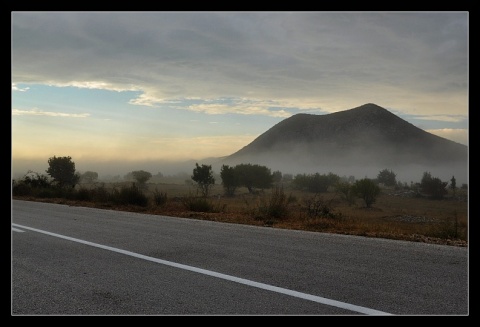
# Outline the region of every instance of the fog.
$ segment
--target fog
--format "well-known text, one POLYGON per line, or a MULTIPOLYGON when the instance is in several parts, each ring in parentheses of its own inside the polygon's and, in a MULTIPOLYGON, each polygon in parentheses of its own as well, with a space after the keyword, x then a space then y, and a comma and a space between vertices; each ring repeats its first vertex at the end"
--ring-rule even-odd
MULTIPOLYGON (((243 162, 255 163, 269 167, 273 171, 279 171, 283 174, 292 174, 293 176, 304 173, 309 174, 317 173, 324 174, 333 173, 342 177, 354 176, 357 180, 363 178, 376 178, 381 170, 387 169, 393 171, 396 175, 396 181, 409 184, 412 182, 416 183, 421 181, 424 172, 430 172, 432 177, 437 177, 445 182, 449 182, 453 175, 455 177, 457 186, 464 184, 468 184, 468 169, 467 164, 457 163, 446 165, 433 165, 411 164, 404 165, 390 164, 380 164, 370 165, 355 164, 355 160, 346 161, 344 164, 332 164, 318 165, 303 163, 292 156, 292 160, 282 160, 282 158, 276 158, 272 156, 270 159, 261 159, 253 160, 244 159, 243 162)), ((214 168, 219 171, 218 165, 214 168)))
MULTIPOLYGON (((343 177, 353 176, 357 179, 366 178, 376 178, 379 172, 384 169, 392 170, 396 175, 397 181, 408 184, 420 182, 424 172, 429 172, 433 177, 437 177, 448 183, 454 175, 457 185, 468 184, 468 161, 449 161, 440 165, 438 161, 431 163, 423 163, 402 156, 397 156, 391 151, 379 152, 383 155, 383 160, 371 157, 371 153, 360 151, 342 155, 334 158, 327 155, 313 155, 305 149, 296 146, 295 150, 289 149, 288 155, 271 152, 255 156, 243 156, 229 159, 221 158, 208 158, 184 161, 88 161, 72 158, 77 172, 82 173, 89 171, 97 172, 100 180, 108 181, 113 179, 120 180, 128 173, 135 170, 142 170, 147 171, 154 175, 160 173, 164 176, 174 176, 180 174, 186 174, 191 175, 195 167, 195 163, 211 165, 214 173, 219 175, 223 164, 234 166, 241 163, 257 164, 267 166, 272 172, 279 171, 283 174, 310 174, 317 173, 324 174, 333 173, 343 177)), ((43 159, 12 160, 12 179, 21 179, 29 170, 45 175, 48 168, 48 158, 43 159)), ((216 181, 221 184, 221 179, 216 181)))

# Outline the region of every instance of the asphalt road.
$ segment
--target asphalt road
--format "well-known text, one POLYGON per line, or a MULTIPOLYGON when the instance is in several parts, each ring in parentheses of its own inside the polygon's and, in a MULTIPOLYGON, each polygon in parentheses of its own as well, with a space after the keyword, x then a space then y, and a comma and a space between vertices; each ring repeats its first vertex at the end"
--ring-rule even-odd
POLYGON ((356 315, 469 316, 469 299, 468 248, 361 237, 286 230, 162 216, 149 215, 35 202, 12 200, 11 316, 32 315, 263 315, 356 315))

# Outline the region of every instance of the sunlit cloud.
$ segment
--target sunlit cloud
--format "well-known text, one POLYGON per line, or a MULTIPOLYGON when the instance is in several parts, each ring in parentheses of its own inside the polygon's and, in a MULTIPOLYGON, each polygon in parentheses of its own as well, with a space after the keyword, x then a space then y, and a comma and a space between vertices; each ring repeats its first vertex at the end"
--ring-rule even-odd
POLYGON ((30 87, 21 88, 16 85, 16 83, 12 83, 12 91, 16 91, 23 92, 27 91, 29 88, 30 87))
MULTIPOLYGON (((464 121, 467 117, 460 115, 431 115, 425 116, 427 115, 423 116, 415 116, 414 115, 415 119, 422 120, 436 121, 449 122, 459 122, 464 121)), ((447 130, 449 129, 444 129, 447 130)))
POLYGON ((36 108, 29 110, 12 109, 12 116, 43 116, 58 117, 79 118, 85 118, 90 116, 90 114, 88 113, 75 114, 71 113, 62 113, 56 112, 42 111, 36 108))
POLYGON ((161 100, 150 96, 146 94, 141 94, 141 95, 129 101, 129 104, 135 105, 152 107, 157 106, 163 101, 161 100))
POLYGON ((79 81, 61 82, 57 82, 51 81, 44 84, 57 87, 72 87, 88 89, 93 89, 113 91, 119 92, 132 91, 139 91, 141 88, 131 85, 121 85, 107 82, 87 80, 88 81, 79 81))
POLYGON ((259 102, 258 105, 253 104, 235 103, 228 104, 224 103, 218 103, 206 104, 208 103, 190 105, 185 109, 195 112, 200 112, 211 115, 231 114, 250 115, 261 115, 275 117, 279 117, 286 118, 291 116, 292 114, 283 109, 277 110, 270 109, 268 106, 259 102))
POLYGON ((442 129, 431 129, 425 130, 428 132, 435 135, 448 139, 461 144, 468 145, 468 130, 464 129, 454 129, 444 128, 442 129))

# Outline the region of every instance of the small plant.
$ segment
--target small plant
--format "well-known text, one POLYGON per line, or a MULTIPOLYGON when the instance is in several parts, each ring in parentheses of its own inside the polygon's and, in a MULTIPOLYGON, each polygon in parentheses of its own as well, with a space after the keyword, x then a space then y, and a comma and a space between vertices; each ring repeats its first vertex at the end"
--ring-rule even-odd
POLYGON ((274 187, 270 196, 267 200, 262 200, 258 208, 261 215, 268 218, 282 218, 287 216, 289 212, 289 208, 288 207, 293 198, 287 197, 285 193, 282 186, 274 187))
POLYGON ((458 217, 456 211, 455 211, 452 217, 445 218, 440 224, 436 236, 441 238, 448 239, 455 239, 459 237, 459 228, 458 217))
POLYGON ((185 207, 187 210, 197 212, 213 212, 214 210, 214 206, 206 197, 202 196, 201 197, 193 196, 190 195, 183 198, 182 199, 182 203, 185 207))
POLYGON ((316 218, 320 217, 325 218, 334 218, 339 217, 333 211, 329 203, 325 202, 321 196, 315 195, 304 200, 306 207, 307 215, 311 218, 316 218))
POLYGON ((157 188, 155 188, 155 190, 153 193, 153 197, 154 203, 158 206, 162 206, 166 204, 167 200, 167 193, 159 192, 157 188))

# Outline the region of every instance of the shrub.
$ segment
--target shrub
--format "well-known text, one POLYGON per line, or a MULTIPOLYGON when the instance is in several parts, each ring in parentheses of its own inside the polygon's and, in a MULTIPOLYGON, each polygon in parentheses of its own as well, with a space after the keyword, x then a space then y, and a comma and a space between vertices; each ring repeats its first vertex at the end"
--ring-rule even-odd
POLYGON ((32 187, 22 181, 18 182, 17 181, 13 181, 12 186, 12 195, 17 196, 27 196, 32 195, 32 187))
POLYGON ((322 197, 315 195, 304 200, 306 207, 307 215, 311 218, 316 218, 320 217, 325 218, 336 218, 340 216, 334 213, 329 203, 325 202, 322 197))
POLYGON ((154 202, 157 206, 161 206, 166 204, 167 200, 167 193, 165 193, 159 192, 157 188, 155 188, 155 190, 153 193, 153 198, 154 202))
POLYGON ((94 202, 104 203, 107 202, 111 199, 112 195, 108 192, 104 185, 104 184, 101 185, 95 188, 91 191, 91 197, 94 202))
POLYGON ((288 209, 289 204, 292 200, 292 197, 287 197, 284 191, 282 186, 275 186, 272 190, 270 197, 266 200, 262 200, 259 205, 258 209, 260 213, 263 217, 274 218, 282 218, 287 216, 289 212, 289 207, 288 209))
POLYGON ((386 186, 395 186, 397 183, 396 179, 396 175, 392 170, 384 169, 378 173, 377 180, 378 183, 381 183, 385 185, 386 186))
POLYGON ((188 196, 183 198, 182 199, 182 203, 185 207, 187 209, 190 211, 199 212, 213 212, 214 210, 214 206, 207 198, 203 196, 201 197, 188 196))
POLYGON ((380 194, 380 190, 379 186, 375 184, 373 180, 366 178, 354 182, 356 183, 353 186, 353 192, 359 197, 363 199, 367 208, 370 208, 372 204, 376 202, 376 197, 380 194))
POLYGON ((433 199, 442 199, 448 192, 446 188, 448 182, 442 182, 438 177, 432 177, 429 172, 424 172, 420 185, 420 188, 422 192, 428 195, 433 199))
POLYGON ((340 194, 341 197, 346 200, 349 205, 351 205, 355 203, 355 196, 354 191, 352 185, 348 182, 343 182, 341 181, 335 184, 335 189, 338 194, 340 194))
POLYGON ((89 190, 85 188, 82 188, 78 190, 76 195, 76 199, 82 201, 91 201, 92 199, 92 192, 89 190))
POLYGON ((134 184, 129 187, 122 187, 119 192, 115 189, 112 195, 112 199, 114 203, 119 204, 127 204, 140 206, 145 207, 148 203, 148 199, 138 187, 134 184))

